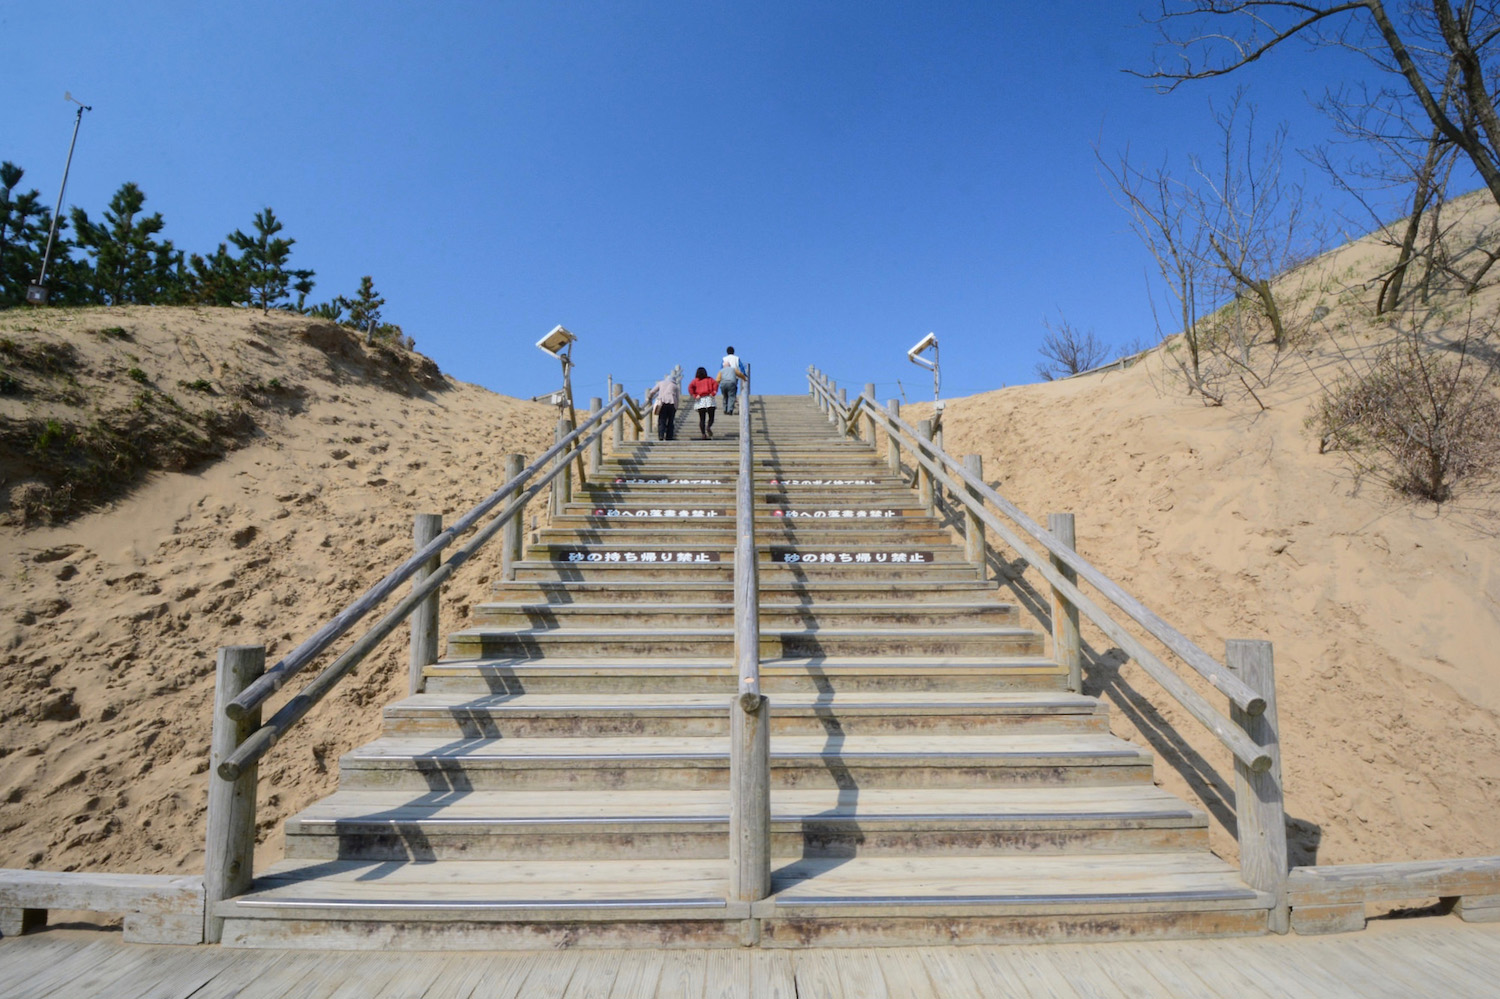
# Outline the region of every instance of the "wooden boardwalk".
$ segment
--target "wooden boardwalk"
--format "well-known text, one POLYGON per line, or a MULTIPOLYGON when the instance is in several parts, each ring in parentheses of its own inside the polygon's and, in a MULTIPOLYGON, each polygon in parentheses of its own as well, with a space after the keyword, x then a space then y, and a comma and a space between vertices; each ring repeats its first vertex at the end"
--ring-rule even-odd
POLYGON ((1487 997, 1500 995, 1500 924, 1466 924, 1451 916, 1374 922, 1364 932, 1322 937, 1271 937, 1138 943, 906 949, 666 951, 662 950, 475 953, 265 951, 123 944, 116 932, 56 930, 0 941, 0 999, 148 999, 544 999, 548 997, 678 997, 824 999, 1047 997, 1051 999, 1283 999, 1379 999, 1383 997, 1487 997))

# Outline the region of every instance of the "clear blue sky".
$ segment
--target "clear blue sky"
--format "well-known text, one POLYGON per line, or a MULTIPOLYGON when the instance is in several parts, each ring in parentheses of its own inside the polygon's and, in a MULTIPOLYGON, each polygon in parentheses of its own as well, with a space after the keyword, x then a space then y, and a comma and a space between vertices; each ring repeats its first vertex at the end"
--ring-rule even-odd
MULTIPOLYGON (((882 397, 930 398, 930 375, 906 362, 904 350, 930 330, 941 338, 945 397, 1034 380, 1043 319, 1064 316, 1114 344, 1155 336, 1144 284, 1149 262, 1097 174, 1092 144, 1151 164, 1213 147, 1209 99, 1223 99, 1231 84, 1198 85, 1161 97, 1121 70, 1150 64, 1153 36, 1132 0, 933 3, 671 0, 366 3, 0 0, 6 87, 0 114, 0 158, 18 162, 49 205, 55 199, 74 114, 65 89, 94 106, 83 123, 66 199, 96 217, 120 182, 138 182, 179 248, 206 252, 270 204, 296 240, 292 263, 318 271, 314 302, 354 290, 367 272, 388 300, 387 311, 447 373, 511 395, 530 396, 556 387, 558 365, 531 345, 558 322, 578 333, 578 395, 602 395, 607 372, 639 392, 673 364, 713 366, 728 343, 754 362, 758 392, 803 392, 809 362, 855 387, 874 380, 882 397)), ((1299 49, 1242 74, 1266 121, 1290 119, 1293 147, 1318 141, 1324 128, 1303 93, 1323 91, 1320 63, 1299 49)))

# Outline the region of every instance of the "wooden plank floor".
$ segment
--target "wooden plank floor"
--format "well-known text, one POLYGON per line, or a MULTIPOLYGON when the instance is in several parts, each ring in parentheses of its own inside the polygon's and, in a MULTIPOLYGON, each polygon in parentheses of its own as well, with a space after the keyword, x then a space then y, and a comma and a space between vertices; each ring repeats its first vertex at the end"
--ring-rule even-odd
POLYGON ((819 999, 1046 997, 1053 999, 1181 997, 1195 999, 1365 999, 1500 995, 1500 924, 1466 924, 1452 916, 1373 922, 1365 932, 1330 936, 1075 945, 780 951, 577 951, 474 953, 288 952, 126 945, 111 931, 56 930, 0 941, 0 999, 255 999, 545 999, 549 997, 616 997, 626 999, 733 997, 819 999))

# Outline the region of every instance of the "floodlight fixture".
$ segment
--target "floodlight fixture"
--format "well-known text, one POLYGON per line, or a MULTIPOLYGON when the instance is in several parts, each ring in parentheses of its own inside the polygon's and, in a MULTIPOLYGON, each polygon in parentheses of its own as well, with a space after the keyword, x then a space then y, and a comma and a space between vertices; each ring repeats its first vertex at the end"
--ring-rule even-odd
POLYGON ((913 363, 933 371, 934 400, 936 409, 941 410, 941 404, 938 400, 940 385, 940 377, 938 339, 934 333, 930 332, 907 351, 907 357, 913 363), (931 356, 930 360, 922 355, 930 351, 931 356))
POLYGON ((92 110, 91 106, 86 105, 72 96, 70 91, 65 91, 64 100, 78 105, 75 122, 59 193, 57 205, 52 218, 40 273, 36 282, 28 286, 26 297, 27 302, 34 305, 45 305, 48 295, 45 283, 46 274, 61 212, 66 185, 83 112, 92 110))
POLYGON ((576 336, 559 324, 535 344, 538 348, 552 356, 568 363, 571 345, 577 340, 576 336))

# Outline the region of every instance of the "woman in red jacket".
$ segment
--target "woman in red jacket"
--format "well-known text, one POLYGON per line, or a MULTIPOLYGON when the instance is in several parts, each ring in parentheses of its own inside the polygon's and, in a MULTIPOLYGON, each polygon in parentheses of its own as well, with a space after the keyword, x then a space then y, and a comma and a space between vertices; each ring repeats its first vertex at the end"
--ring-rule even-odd
POLYGON ((698 412, 700 427, 700 439, 706 440, 713 439, 712 428, 716 411, 715 407, 719 388, 717 380, 709 376, 705 367, 698 367, 694 380, 689 385, 689 393, 694 399, 694 407, 698 412))

